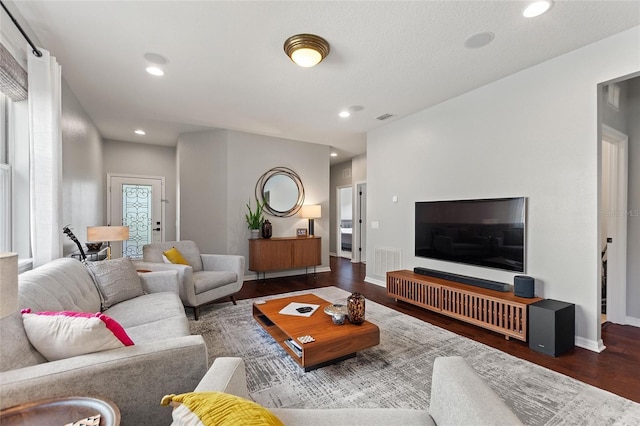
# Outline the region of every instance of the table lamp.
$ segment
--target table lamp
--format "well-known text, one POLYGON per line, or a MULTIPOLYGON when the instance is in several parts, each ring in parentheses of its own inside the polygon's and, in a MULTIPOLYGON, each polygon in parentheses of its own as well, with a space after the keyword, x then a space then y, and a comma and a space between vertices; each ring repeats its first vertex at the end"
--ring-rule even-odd
POLYGON ((0 318, 3 318, 17 311, 18 309, 18 253, 4 252, 0 254, 0 318))
POLYGON ((314 236, 314 219, 321 218, 321 205, 304 205, 300 208, 299 215, 300 216, 309 220, 309 236, 314 236))
POLYGON ((127 241, 129 238, 129 226, 95 226, 91 227, 87 227, 87 242, 107 242, 107 259, 111 259, 111 251, 110 242, 115 241, 127 241))

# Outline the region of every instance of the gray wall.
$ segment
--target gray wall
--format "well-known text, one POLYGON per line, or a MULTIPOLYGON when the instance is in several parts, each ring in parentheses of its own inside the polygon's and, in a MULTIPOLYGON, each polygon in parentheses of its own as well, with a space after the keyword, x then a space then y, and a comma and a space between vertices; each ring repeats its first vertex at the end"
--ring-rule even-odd
MULTIPOLYGON (((104 140, 104 172, 102 176, 102 184, 106 191, 108 173, 114 173, 160 177, 165 177, 165 197, 164 208, 165 212, 164 223, 165 241, 175 240, 176 230, 176 147, 170 147, 138 143, 134 143, 110 140, 104 140)), ((107 218, 105 201, 105 224, 107 218)))
MULTIPOLYGON (((194 239, 203 252, 237 254, 245 256, 248 265, 248 244, 249 232, 245 221, 246 205, 250 201, 255 208, 255 186, 260 176, 271 168, 281 166, 291 168, 299 174, 305 188, 305 204, 321 204, 323 217, 315 220, 315 235, 322 237, 322 266, 317 270, 329 270, 328 236, 329 214, 329 146, 226 130, 181 135, 178 145, 178 176, 180 188, 179 217, 181 239, 194 239)), ((286 218, 281 218, 265 215, 272 223, 274 237, 295 236, 296 228, 307 228, 308 221, 297 216, 286 218)), ((275 275, 285 275, 300 272, 290 271, 275 275)), ((254 273, 247 270, 247 277, 254 277, 254 273)))
POLYGON ((203 253, 227 253, 227 230, 228 226, 227 203, 228 180, 227 171, 227 148, 228 132, 224 130, 184 134, 180 135, 177 148, 179 192, 178 204, 179 214, 179 222, 178 239, 195 241, 203 253))
POLYGON ((628 228, 627 245, 627 315, 633 319, 635 325, 640 326, 640 262, 637 261, 640 257, 640 76, 629 81, 629 87, 627 115, 627 134, 629 138, 628 150, 629 156, 628 199, 628 213, 627 224, 628 228))
MULTIPOLYGON (((62 201, 63 209, 62 213, 63 225, 69 225, 80 242, 86 242, 86 227, 105 223, 105 193, 103 185, 103 157, 102 138, 97 129, 67 84, 63 79, 62 90, 62 158, 63 170, 62 201)), ((63 254, 67 256, 78 248, 72 241, 65 237, 63 241, 63 254)))
POLYGON ((515 74, 368 133, 367 152, 368 217, 367 254, 367 280, 384 284, 384 276, 374 276, 374 248, 380 246, 401 248, 403 268, 410 269, 420 266, 505 282, 513 282, 513 273, 418 258, 413 255, 414 246, 413 211, 415 201, 430 200, 524 196, 528 197, 527 274, 536 278, 536 295, 576 303, 576 344, 594 350, 601 350, 599 315, 598 178, 599 144, 597 84, 638 71, 640 53, 637 49, 640 27, 629 30, 515 74), (379 229, 370 229, 371 221, 379 221, 379 229), (391 203, 392 195, 399 195, 399 203, 391 203))

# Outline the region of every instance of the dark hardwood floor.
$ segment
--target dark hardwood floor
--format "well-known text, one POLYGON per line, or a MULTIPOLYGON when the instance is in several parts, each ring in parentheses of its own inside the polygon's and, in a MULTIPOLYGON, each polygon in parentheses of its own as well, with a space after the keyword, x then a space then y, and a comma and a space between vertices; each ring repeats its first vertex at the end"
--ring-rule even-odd
POLYGON ((350 292, 361 292, 367 299, 498 349, 517 357, 537 364, 634 401, 640 403, 640 328, 607 323, 603 324, 602 335, 606 350, 599 354, 588 350, 577 347, 556 358, 532 351, 524 341, 506 340, 504 336, 403 302, 397 302, 386 294, 386 288, 365 282, 365 264, 353 264, 347 259, 331 257, 331 272, 318 273, 314 279, 313 274, 269 279, 262 281, 247 281, 235 299, 245 299, 321 287, 335 286, 350 292))

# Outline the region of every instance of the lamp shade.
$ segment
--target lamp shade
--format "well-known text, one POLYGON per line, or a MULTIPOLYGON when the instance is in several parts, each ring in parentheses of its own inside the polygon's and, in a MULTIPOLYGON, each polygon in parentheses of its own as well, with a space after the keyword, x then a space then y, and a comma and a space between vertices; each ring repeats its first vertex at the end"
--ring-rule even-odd
POLYGON ((129 226, 95 226, 93 227, 87 227, 87 241, 92 242, 104 242, 121 241, 125 241, 129 239, 129 226))
POLYGON ((5 252, 0 254, 0 318, 3 318, 17 311, 18 309, 18 254, 16 253, 5 252))
POLYGON ((313 219, 317 218, 321 218, 321 205, 303 205, 300 210, 299 212, 299 216, 303 218, 313 219))

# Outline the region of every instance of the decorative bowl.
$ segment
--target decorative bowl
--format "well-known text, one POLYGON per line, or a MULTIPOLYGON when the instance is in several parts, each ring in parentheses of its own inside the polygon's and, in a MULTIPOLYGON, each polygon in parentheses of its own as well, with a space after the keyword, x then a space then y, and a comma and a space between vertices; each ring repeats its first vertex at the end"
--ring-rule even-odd
POLYGON ((344 324, 345 320, 347 316, 347 306, 340 304, 332 304, 324 307, 324 312, 332 317, 333 324, 340 325, 344 324))

